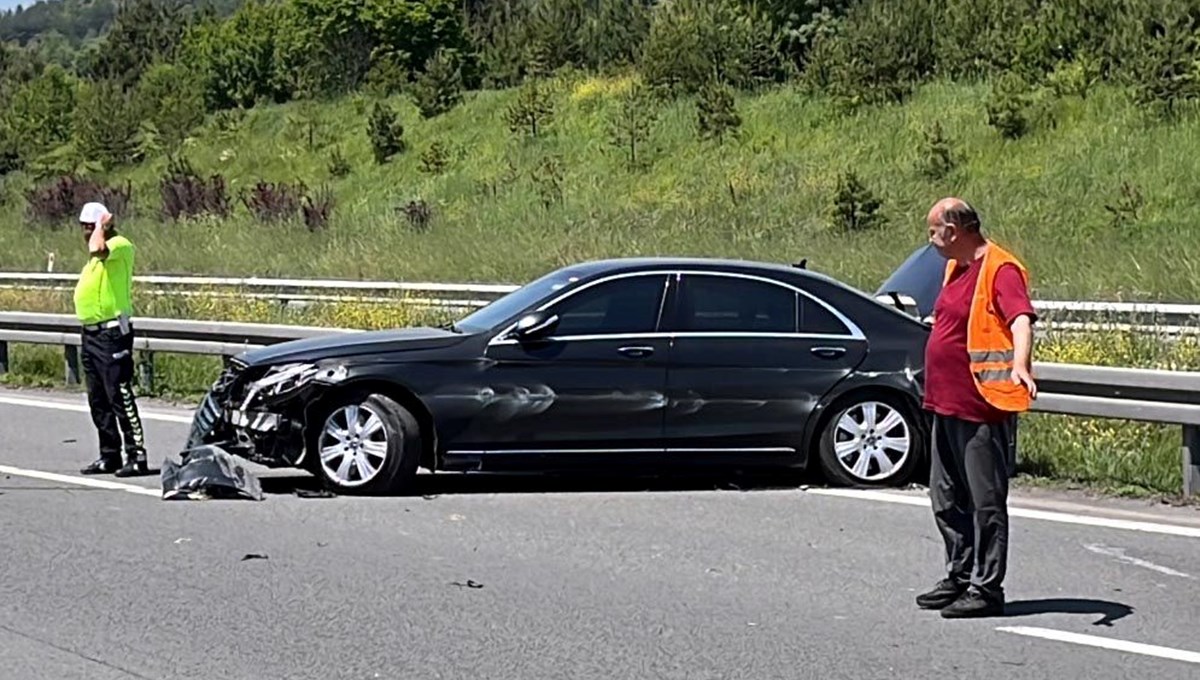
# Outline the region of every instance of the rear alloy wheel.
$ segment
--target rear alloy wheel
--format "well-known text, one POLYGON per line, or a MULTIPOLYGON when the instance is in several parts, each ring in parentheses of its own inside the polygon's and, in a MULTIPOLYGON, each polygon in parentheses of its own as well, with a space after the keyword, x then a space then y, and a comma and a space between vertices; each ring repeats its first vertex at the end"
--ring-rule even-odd
POLYGON ((822 468, 830 480, 847 486, 898 486, 908 482, 924 458, 925 441, 913 410, 898 398, 890 396, 865 395, 854 399, 837 410, 827 422, 820 440, 819 451, 822 468))
POLYGON ((315 437, 315 470, 326 485, 336 492, 347 494, 374 494, 399 492, 407 488, 416 471, 420 450, 419 427, 413 415, 393 400, 381 394, 373 394, 363 398, 347 397, 328 410, 315 437))

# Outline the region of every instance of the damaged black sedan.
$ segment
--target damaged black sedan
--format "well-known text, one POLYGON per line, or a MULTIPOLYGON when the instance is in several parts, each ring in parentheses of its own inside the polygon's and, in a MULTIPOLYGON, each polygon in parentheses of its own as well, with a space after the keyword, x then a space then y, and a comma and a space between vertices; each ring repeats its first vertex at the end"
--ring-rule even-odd
MULTIPOLYGON (((419 467, 437 471, 665 471, 702 468, 803 468, 815 461, 832 481, 855 486, 890 486, 908 483, 926 467, 927 420, 921 409, 923 351, 929 328, 919 318, 930 302, 908 298, 918 311, 900 311, 896 295, 869 295, 804 267, 727 260, 648 258, 589 262, 556 270, 445 327, 341 333, 266 346, 231 358, 196 415, 189 445, 215 444, 261 465, 309 469, 337 493, 404 493, 419 467)), ((917 289, 939 276, 941 263, 914 256, 905 267, 924 267, 917 289)))

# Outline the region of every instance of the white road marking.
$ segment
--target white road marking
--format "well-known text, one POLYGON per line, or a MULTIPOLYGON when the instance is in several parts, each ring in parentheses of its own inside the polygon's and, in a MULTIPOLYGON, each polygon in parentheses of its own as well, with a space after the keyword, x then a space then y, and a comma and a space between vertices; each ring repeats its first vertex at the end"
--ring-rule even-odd
POLYGON ((1189 651, 1110 638, 1073 633, 1037 627, 1012 626, 999 628, 995 630, 1036 638, 1082 645, 1191 663, 1200 664, 1200 653, 1189 651))
POLYGON ((1191 575, 1138 558, 1126 555, 1125 550, 1121 548, 1112 548, 1099 544, 1086 544, 1085 548, 1094 553, 1114 558, 1118 561, 1173 576, 1191 579, 1191 575))
POLYGON ((123 491, 136 494, 157 497, 161 498, 161 492, 155 489, 99 479, 95 479, 20 468, 0 464, 0 473, 17 476, 107 490, 123 491))
MULTIPOLYGON (((27 398, 0 396, 0 404, 31 407, 83 413, 91 413, 87 404, 27 398)), ((165 413, 151 410, 138 409, 142 419, 188 424, 192 423, 192 417, 182 415, 165 413)))
MULTIPOLYGON (((1048 511, 1009 506, 1009 516, 1071 524, 1171 535, 1189 538, 1200 538, 1200 527, 1154 522, 1127 520, 1069 513, 1048 511)), ((850 489, 807 489, 808 494, 850 498, 916 506, 930 507, 930 500, 926 497, 911 496, 891 492, 850 489)))
MULTIPOLYGON (((1029 508, 1009 507, 1010 516, 1071 524, 1171 535, 1189 538, 1200 538, 1200 527, 1154 522, 1118 519, 1070 513, 1039 510, 1029 508)), ((913 496, 892 492, 854 489, 806 489, 805 493, 816 495, 850 498, 930 508, 929 497, 913 496)), ((56 481, 117 490, 124 490, 142 494, 160 496, 159 492, 135 486, 30 470, 11 472, 20 469, 0 466, 10 474, 21 474, 25 476, 50 475, 56 481)), ((90 413, 87 404, 31 398, 0 396, 0 404, 5 404, 86 413, 90 413)), ((142 415, 143 419, 188 424, 193 420, 191 416, 143 410, 142 415)))

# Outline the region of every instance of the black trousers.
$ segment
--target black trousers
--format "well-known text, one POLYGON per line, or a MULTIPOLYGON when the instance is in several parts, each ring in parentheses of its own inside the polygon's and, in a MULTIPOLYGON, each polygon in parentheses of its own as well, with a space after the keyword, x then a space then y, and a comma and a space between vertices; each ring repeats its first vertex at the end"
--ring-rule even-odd
POLYGON ((122 447, 129 461, 145 461, 146 454, 143 428, 136 403, 133 387, 134 364, 133 357, 133 332, 131 326, 124 334, 120 326, 96 331, 84 330, 82 335, 81 358, 85 376, 91 415, 99 436, 100 458, 120 464, 122 447))
POLYGON ((933 419, 930 494, 936 523, 945 544, 948 577, 962 584, 971 584, 989 594, 1002 595, 1007 566, 1009 527, 1007 500, 1010 479, 1015 472, 1015 451, 1016 417, 998 424, 984 424, 935 415, 933 419))

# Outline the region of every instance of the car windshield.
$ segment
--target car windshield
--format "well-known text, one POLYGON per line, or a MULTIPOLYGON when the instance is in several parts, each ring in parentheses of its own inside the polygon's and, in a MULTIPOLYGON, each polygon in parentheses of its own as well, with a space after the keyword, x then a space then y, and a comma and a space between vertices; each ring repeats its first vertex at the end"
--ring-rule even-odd
POLYGON ((491 330, 504 321, 532 306, 544 297, 578 280, 580 272, 575 269, 562 269, 550 273, 498 299, 463 318, 454 324, 456 330, 470 333, 491 330))

